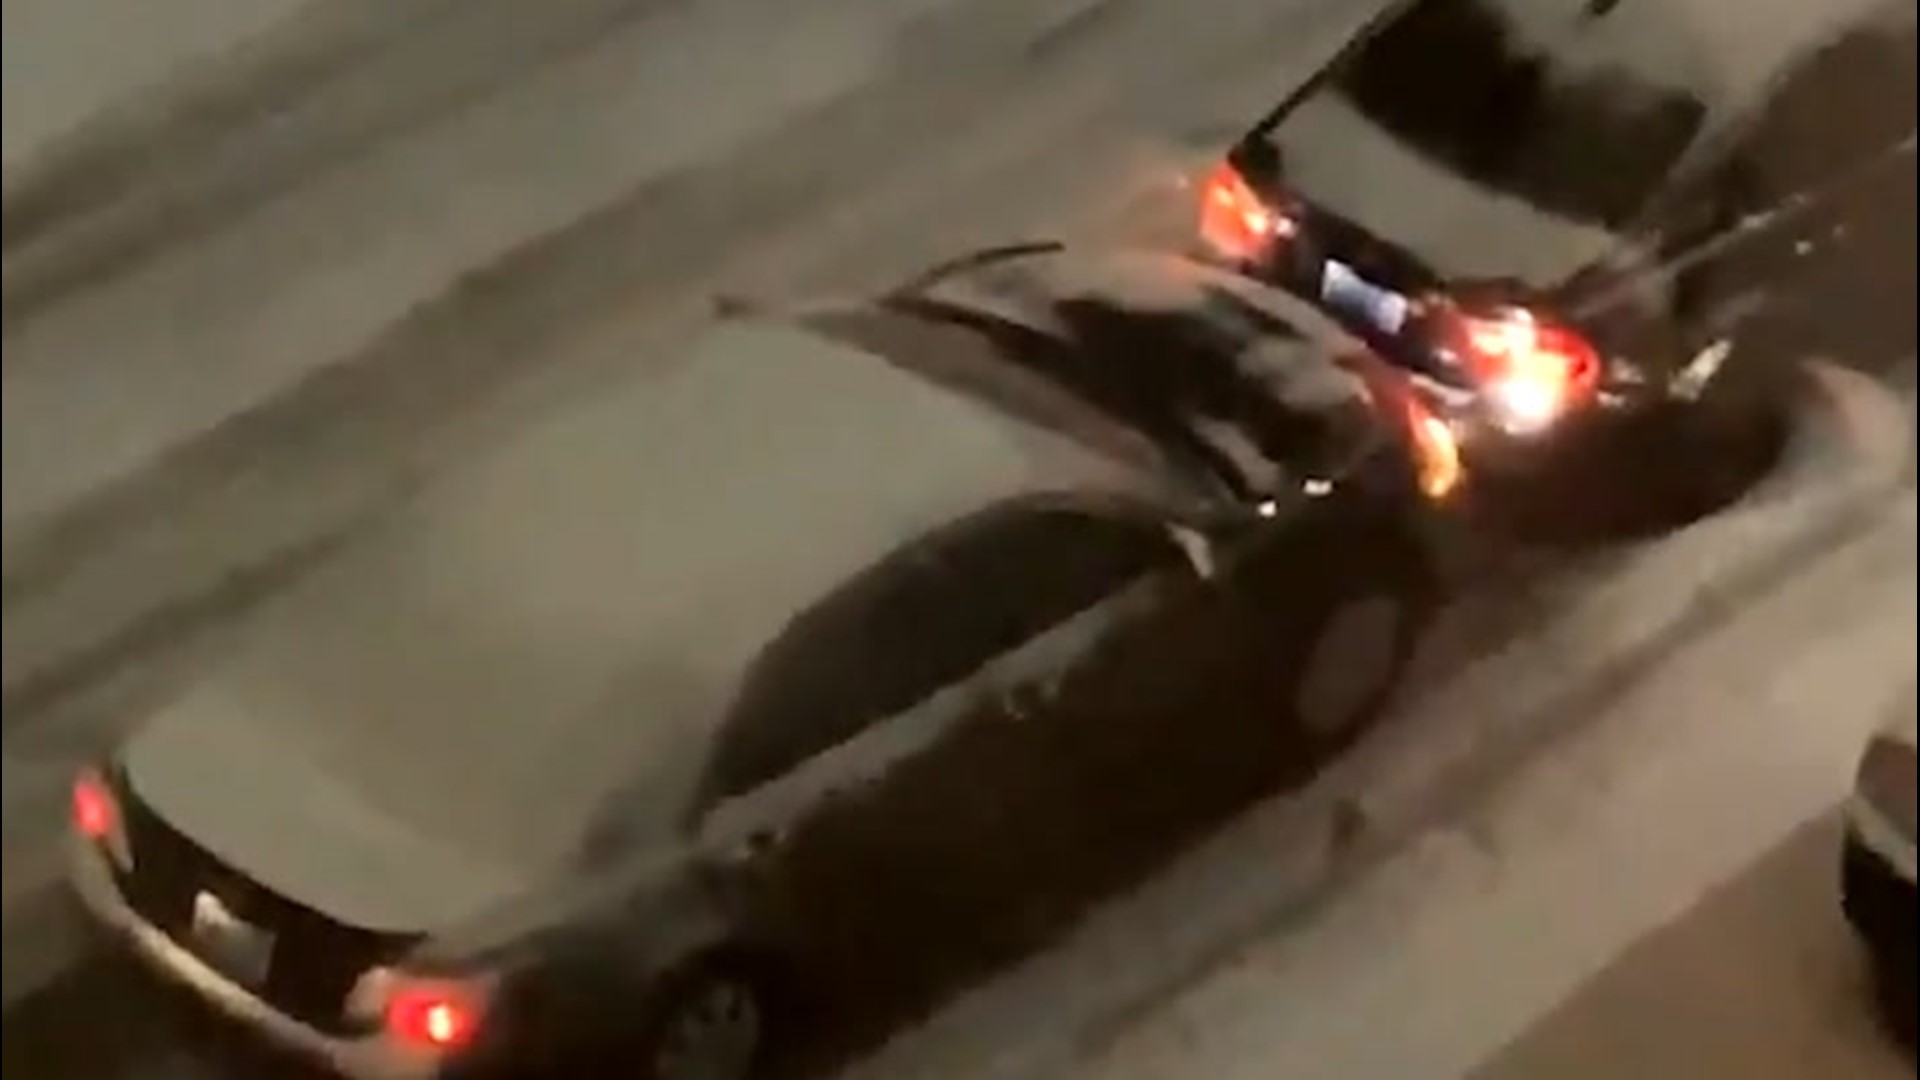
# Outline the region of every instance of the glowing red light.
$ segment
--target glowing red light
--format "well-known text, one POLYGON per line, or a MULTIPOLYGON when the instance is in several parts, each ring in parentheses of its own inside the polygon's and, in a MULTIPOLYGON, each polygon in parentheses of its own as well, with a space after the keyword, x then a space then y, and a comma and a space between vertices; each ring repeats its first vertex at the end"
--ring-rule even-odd
POLYGON ((1494 320, 1469 319, 1464 326, 1471 359, 1487 377, 1519 377, 1571 386, 1591 381, 1598 375, 1599 361, 1596 352, 1581 336, 1570 330, 1522 315, 1494 320))
POLYGON ((1488 392, 1505 407, 1534 421, 1546 422, 1585 399, 1597 384, 1601 365, 1597 351, 1581 335, 1569 329, 1538 320, 1525 311, 1519 311, 1497 318, 1464 318, 1460 327, 1467 359, 1488 392))
POLYGON ((104 840, 112 834, 118 823, 118 808, 113 796, 103 778, 96 773, 89 771, 80 774, 74 781, 71 792, 71 812, 74 826, 81 835, 92 840, 104 840))
POLYGON ((1200 231, 1202 239, 1217 252, 1232 258, 1248 258, 1260 255, 1275 239, 1289 234, 1292 225, 1287 218, 1267 205, 1230 164, 1222 163, 1206 179, 1201 192, 1200 231))
POLYGON ((1409 419, 1415 453, 1418 481, 1422 492, 1431 499, 1443 499, 1460 486, 1465 471, 1459 446, 1451 428, 1442 420, 1416 402, 1409 402, 1409 419))
POLYGON ((437 989, 410 989, 397 992, 388 1005, 386 1015, 388 1029, 403 1040, 442 1049, 456 1048, 469 1042, 477 1028, 477 1017, 472 1009, 455 995, 437 989))

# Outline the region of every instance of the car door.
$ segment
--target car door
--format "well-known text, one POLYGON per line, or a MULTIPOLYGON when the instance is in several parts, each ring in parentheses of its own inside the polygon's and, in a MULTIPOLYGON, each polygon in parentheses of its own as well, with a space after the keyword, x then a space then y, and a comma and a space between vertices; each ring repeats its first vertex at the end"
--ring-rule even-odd
MULTIPOLYGON (((1073 855, 1116 800, 1110 778, 1121 740, 1086 742, 1084 723, 1060 724, 1075 693, 1078 660, 1115 625, 1172 600, 1187 565, 1174 541, 1148 524, 1024 502, 985 513, 930 540, 914 565, 883 590, 812 632, 842 655, 823 670, 915 669, 861 730, 719 808, 710 834, 736 846, 735 879, 750 878, 786 934, 835 988, 871 1002, 911 1002, 1023 952, 1056 925, 1073 855)), ((1180 664, 1168 660, 1147 681, 1188 677, 1180 664)))
POLYGON ((1326 612, 1318 600, 1379 569, 1367 538, 1369 498, 1343 489, 1288 501, 1265 524, 1209 538, 1144 517, 1078 505, 1034 514, 966 555, 982 591, 1040 619, 1082 608, 986 666, 978 683, 988 706, 955 733, 937 773, 913 781, 923 798, 947 791, 941 805, 962 805, 987 843, 956 864, 969 865, 983 956, 1004 959, 1041 944, 1099 901, 1141 880, 1199 837, 1281 785, 1298 781, 1323 765, 1324 733, 1302 727, 1298 696, 1326 612))
POLYGON ((1231 657, 1227 645, 1205 646, 1216 637, 1214 594, 1168 529, 1150 515, 1109 504, 1066 501, 1019 506, 985 521, 949 549, 950 566, 1011 644, 983 666, 973 685, 981 709, 954 738, 938 771, 915 782, 925 790, 949 792, 946 803, 964 807, 983 844, 970 855, 973 918, 989 954, 1009 957, 1045 938, 1106 883, 1112 860, 1149 851, 1152 837, 1131 835, 1124 823, 1150 794, 1139 783, 1166 760, 1153 760, 1161 747, 1202 734, 1209 721, 1186 715, 1180 704, 1231 657), (1136 641, 1133 695, 1124 709, 1110 709, 1116 699, 1096 693, 1101 668, 1121 641, 1136 641))
POLYGON ((971 645, 983 632, 954 607, 959 592, 929 539, 910 544, 797 615, 750 666, 723 723, 702 783, 695 829, 698 846, 738 921, 776 948, 793 956, 829 991, 901 996, 922 966, 913 953, 943 932, 927 923, 972 829, 961 808, 941 804, 946 795, 918 789, 913 778, 935 771, 928 761, 944 756, 954 730, 979 709, 964 683, 983 659, 971 645))
POLYGON ((921 796, 962 808, 984 842, 957 863, 969 866, 969 915, 980 957, 1009 958, 1050 938, 1087 906, 1137 878, 1268 785, 1284 734, 1245 691, 1266 668, 1272 620, 1231 583, 1233 555, 1140 509, 1095 500, 1024 506, 975 531, 949 553, 956 572, 1021 641, 984 666, 975 684, 983 705, 914 783, 921 796))

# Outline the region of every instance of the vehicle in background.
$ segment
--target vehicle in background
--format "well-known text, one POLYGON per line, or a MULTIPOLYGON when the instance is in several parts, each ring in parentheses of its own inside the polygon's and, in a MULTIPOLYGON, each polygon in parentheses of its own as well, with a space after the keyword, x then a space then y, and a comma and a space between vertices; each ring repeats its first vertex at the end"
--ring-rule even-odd
POLYGON ((1877 984, 1889 1021, 1899 1035, 1911 1044, 1915 1034, 1916 986, 1916 926, 1920 921, 1920 903, 1916 899, 1917 802, 1920 798, 1920 781, 1916 780, 1916 715, 1912 696, 1869 743, 1859 763, 1853 791, 1847 805, 1847 831, 1842 862, 1841 896, 1845 916, 1872 951, 1877 984))
POLYGON ((1440 563, 1427 549, 1459 470, 1412 409, 1375 396, 1330 350, 1352 345, 1306 304, 1252 326, 1215 292, 1221 272, 1162 256, 1078 258, 1050 246, 1025 258, 971 257, 872 302, 722 319, 688 349, 432 488, 268 607, 252 633, 73 785, 71 877, 87 908, 152 968, 263 1036, 357 1079, 428 1078, 530 1064, 561 1075, 720 1079, 753 1075, 803 1001, 911 992, 942 973, 1012 955, 1254 798, 1305 777, 1362 732, 1391 696, 1432 606, 1440 563), (982 276, 1017 264, 1051 293, 1013 299, 982 276), (1231 362, 1256 347, 1263 367, 1251 383, 1231 362))
POLYGON ((1822 196, 1912 151, 1912 106, 1832 147, 1818 171, 1782 158, 1774 133, 1808 84, 1832 78, 1884 30, 1868 16, 1871 0, 1786 10, 1765 27, 1736 5, 1718 30, 1675 5, 1641 0, 1414 0, 1393 4, 1321 70, 1246 133, 1201 186, 1198 237, 1204 255, 1320 304, 1401 368, 1426 401, 1460 430, 1470 464, 1491 478, 1547 475, 1643 489, 1653 501, 1699 512, 1743 490, 1781 442, 1794 362, 1768 304, 1833 226, 1820 215, 1822 196), (1852 24, 1845 47, 1815 48, 1852 24))

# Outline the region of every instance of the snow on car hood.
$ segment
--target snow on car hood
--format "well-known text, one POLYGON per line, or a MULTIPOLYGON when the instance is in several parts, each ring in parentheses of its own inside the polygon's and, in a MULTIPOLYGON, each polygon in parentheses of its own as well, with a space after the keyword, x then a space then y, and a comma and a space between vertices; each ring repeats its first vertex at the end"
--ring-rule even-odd
POLYGON ((122 754, 135 792, 191 838, 276 890, 352 923, 405 928, 437 927, 532 884, 561 884, 579 870, 588 838, 614 821, 634 849, 678 843, 712 750, 727 734, 728 707, 751 660, 805 608, 909 538, 1005 496, 1076 480, 1083 455, 902 368, 789 327, 723 324, 676 358, 652 358, 632 377, 474 462, 380 522, 270 606, 196 684, 134 736, 122 754))
POLYGON ((221 861, 268 888, 351 926, 387 932, 424 932, 464 922, 531 885, 506 864, 455 843, 445 834, 429 835, 414 822, 378 806, 327 769, 319 759, 273 726, 247 722, 237 703, 199 698, 143 727, 121 752, 132 795, 221 861))

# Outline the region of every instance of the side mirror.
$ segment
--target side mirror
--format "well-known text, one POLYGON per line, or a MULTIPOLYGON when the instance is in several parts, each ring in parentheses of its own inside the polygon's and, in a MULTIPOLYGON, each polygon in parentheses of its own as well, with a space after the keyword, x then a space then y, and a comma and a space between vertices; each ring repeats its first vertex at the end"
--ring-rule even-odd
POLYGON ((1180 550, 1194 574, 1203 581, 1214 581, 1219 575, 1219 566, 1214 542, 1199 530, 1181 525, 1173 525, 1168 528, 1169 537, 1180 550))

